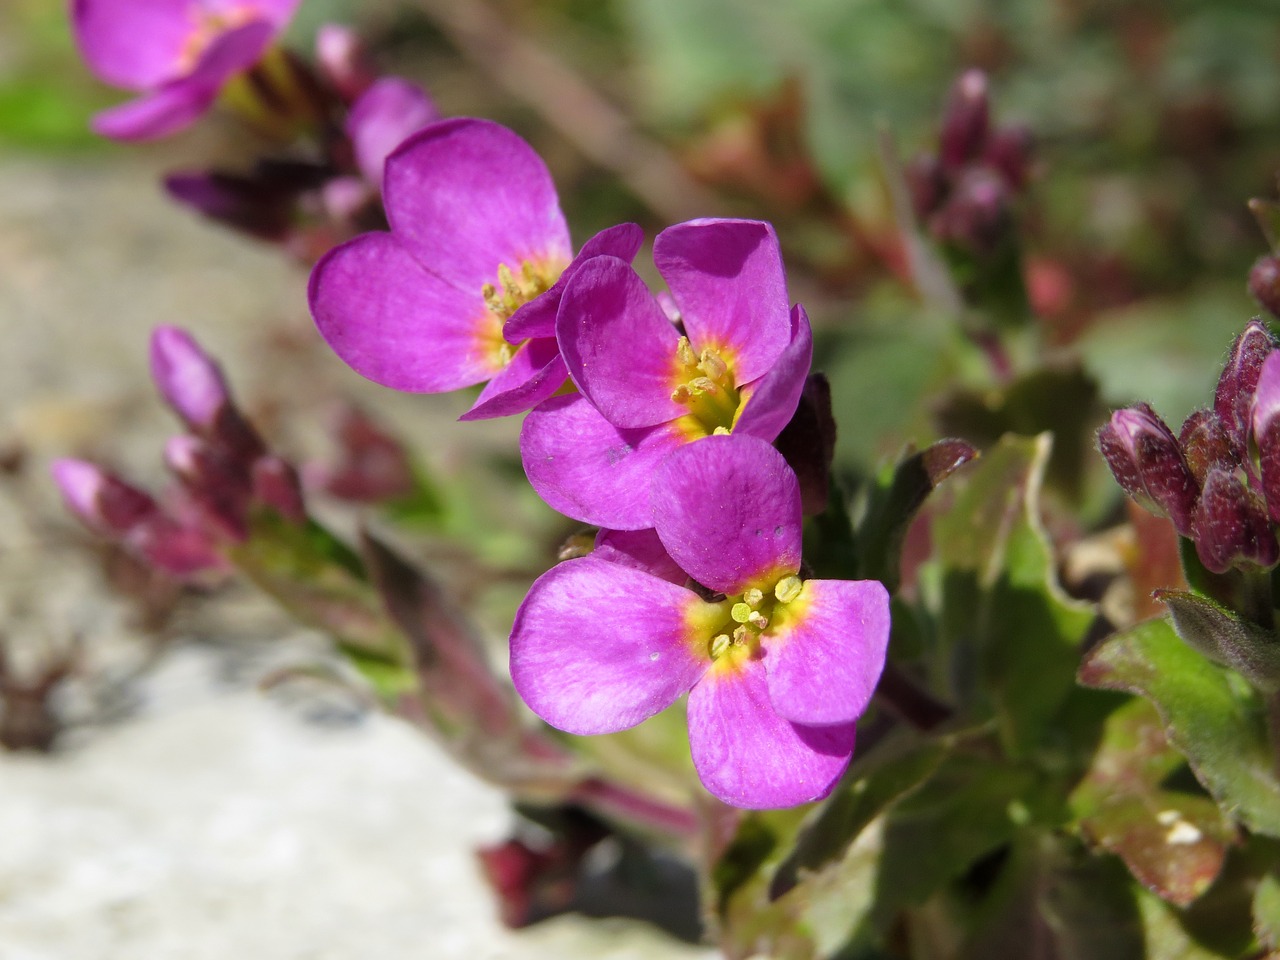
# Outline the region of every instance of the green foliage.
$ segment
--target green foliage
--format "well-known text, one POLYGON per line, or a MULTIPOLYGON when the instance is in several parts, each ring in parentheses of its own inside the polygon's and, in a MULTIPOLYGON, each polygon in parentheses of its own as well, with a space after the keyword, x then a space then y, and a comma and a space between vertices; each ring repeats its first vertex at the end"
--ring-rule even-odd
POLYGON ((1080 669, 1080 681, 1085 685, 1134 693, 1149 699, 1159 711, 1169 742, 1186 756, 1198 779, 1223 808, 1251 830, 1280 837, 1280 782, 1276 779, 1274 754, 1267 741, 1263 705, 1258 696, 1232 673, 1212 663, 1183 642, 1166 620, 1151 620, 1112 636, 1090 652, 1080 669))

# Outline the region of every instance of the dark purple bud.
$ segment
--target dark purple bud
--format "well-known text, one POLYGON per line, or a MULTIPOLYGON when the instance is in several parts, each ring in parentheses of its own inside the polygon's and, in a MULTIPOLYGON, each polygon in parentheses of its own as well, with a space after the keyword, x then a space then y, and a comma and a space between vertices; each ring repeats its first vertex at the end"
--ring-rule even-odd
POLYGON ((984 148, 989 130, 988 84, 985 72, 971 68, 961 75, 952 86, 943 112, 939 146, 939 156, 942 169, 948 173, 957 172, 979 156, 984 148))
POLYGON ((156 513, 159 508, 152 497, 91 462, 72 459, 59 459, 52 464, 53 478, 68 508, 91 529, 101 534, 116 537, 123 536, 156 513))
POLYGON ((1192 536, 1195 540, 1197 554, 1206 568, 1215 573, 1224 573, 1237 564, 1247 562, 1265 568, 1273 567, 1280 559, 1280 546, 1268 520, 1265 506, 1260 497, 1246 485, 1243 470, 1214 467, 1209 471, 1195 513, 1192 536))
POLYGON ((1011 126, 995 130, 990 137, 983 154, 983 161, 1001 174, 1012 191, 1019 192, 1025 187, 1029 178, 1033 146, 1031 131, 1024 126, 1011 126))
POLYGON ((373 503, 409 496, 414 490, 417 482, 411 458, 403 443, 384 429, 359 408, 347 405, 338 412, 334 430, 339 446, 338 461, 331 466, 318 464, 304 468, 309 488, 322 490, 329 495, 354 502, 373 503))
POLYGON ((252 469, 252 495, 255 502, 263 504, 273 509, 290 521, 300 524, 306 522, 306 512, 300 480, 296 470, 290 463, 275 455, 267 455, 254 462, 252 469))
POLYGON ((996 250, 1013 230, 1012 197, 1008 186, 1000 176, 990 169, 974 168, 964 173, 946 203, 931 221, 931 227, 938 238, 977 256, 987 255, 996 250))
POLYGON ((940 208, 946 197, 948 186, 946 177, 937 158, 933 155, 921 154, 908 163, 904 171, 915 215, 921 220, 927 219, 940 208))
POLYGON ((1098 431, 1098 446, 1120 485, 1137 501, 1152 512, 1169 517, 1180 534, 1189 535, 1198 492, 1198 486, 1179 449, 1178 443, 1165 423, 1147 404, 1141 403, 1133 407, 1115 411, 1110 421, 1098 431))
POLYGON ((1260 305, 1274 316, 1280 316, 1280 257, 1268 255, 1258 259, 1251 269, 1248 280, 1248 287, 1250 292, 1260 305))
POLYGON ((1179 441, 1184 459, 1198 484, 1202 485, 1209 470, 1216 465, 1230 469, 1243 463, 1244 448, 1228 430, 1216 412, 1208 409, 1201 409, 1193 412, 1183 423, 1179 436, 1179 441))
POLYGON ((163 513, 158 513, 148 522, 136 529, 126 542, 126 546, 153 566, 176 578, 188 578, 211 571, 227 571, 230 564, 218 553, 216 537, 208 530, 181 522, 163 513))
POLYGON ((249 177, 216 171, 171 174, 164 179, 165 189, 173 199, 209 218, 233 229, 268 242, 283 242, 293 230, 297 190, 273 190, 249 177))
POLYGON ((1280 522, 1280 358, 1280 352, 1273 352, 1263 364, 1256 386, 1252 414, 1252 428, 1259 452, 1259 463, 1261 474, 1261 483, 1271 519, 1280 522))
POLYGON ((248 536, 247 513, 252 491, 252 483, 247 469, 238 469, 209 444, 197 437, 182 435, 170 439, 164 448, 166 465, 178 478, 200 514, 223 534, 233 540, 243 540, 248 536))
POLYGON ((1276 342, 1265 325, 1256 318, 1249 322, 1244 330, 1233 342, 1228 359, 1217 385, 1214 404, 1215 410, 1242 450, 1247 449, 1251 426, 1251 411, 1260 373, 1264 362, 1275 348, 1276 342))

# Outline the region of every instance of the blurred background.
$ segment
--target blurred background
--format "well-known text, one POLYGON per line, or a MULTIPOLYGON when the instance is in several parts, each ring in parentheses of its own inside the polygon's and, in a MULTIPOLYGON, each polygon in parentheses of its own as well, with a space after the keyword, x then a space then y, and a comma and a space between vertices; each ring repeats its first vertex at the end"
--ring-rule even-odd
MULTIPOLYGON (((396 396, 365 383, 326 352, 305 314, 305 269, 277 249, 229 234, 168 202, 159 185, 166 171, 234 164, 261 146, 216 116, 161 144, 115 145, 88 132, 89 116, 120 99, 80 65, 58 0, 6 0, 0 7, 0 479, 0 638, 9 650, 4 695, 8 747, 57 747, 52 757, 15 750, 0 765, 0 957, 326 956, 674 956, 697 951, 635 922, 559 920, 518 935, 502 932, 470 852, 507 829, 503 800, 339 685, 300 682, 294 668, 324 656, 324 644, 234 585, 193 597, 93 545, 62 517, 45 477, 52 456, 99 456, 144 481, 161 476, 158 447, 169 426, 146 381, 145 337, 156 323, 182 323, 222 359, 236 391, 278 446, 300 460, 330 454, 332 405, 343 397, 363 403, 419 452, 445 506, 417 551, 444 567, 499 649, 531 570, 546 568, 567 529, 520 483, 513 422, 454 425, 469 398, 396 396), (74 682, 42 701, 39 679, 68 664, 74 682), (256 685, 274 672, 290 678, 265 698, 256 685)), ((784 244, 792 298, 806 304, 818 335, 815 365, 832 379, 841 473, 856 479, 897 451, 1000 413, 984 405, 985 371, 957 344, 956 319, 907 284, 885 159, 934 149, 946 89, 966 67, 987 71, 995 120, 1027 128, 1034 143, 1028 186, 1018 202, 1025 281, 1044 355, 1081 366, 1098 384, 1082 395, 1084 443, 1106 408, 1147 399, 1174 425, 1210 393, 1228 342, 1255 310, 1244 277, 1267 245, 1245 202, 1276 197, 1280 154, 1280 17, 1269 0, 1002 0, 485 0, 305 0, 286 39, 306 54, 322 22, 355 25, 384 69, 421 82, 445 115, 482 115, 512 126, 548 159, 577 243, 621 219, 641 222, 649 238, 668 224, 697 216, 734 215, 773 220, 784 244), (975 390, 964 420, 946 394, 975 390)), ((1098 462, 1078 490, 1085 525, 1099 525, 1116 509, 1116 491, 1098 462)))

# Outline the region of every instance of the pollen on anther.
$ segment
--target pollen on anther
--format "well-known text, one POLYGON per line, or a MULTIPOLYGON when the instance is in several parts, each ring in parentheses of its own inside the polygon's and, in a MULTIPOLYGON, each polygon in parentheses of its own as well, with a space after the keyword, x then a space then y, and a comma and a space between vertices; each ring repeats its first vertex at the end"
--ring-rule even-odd
POLYGON ((710 656, 714 659, 721 657, 729 648, 732 642, 730 636, 726 634, 720 634, 712 639, 710 646, 710 656))
POLYGON ((779 602, 788 603, 796 599, 800 594, 803 588, 802 582, 799 577, 792 575, 783 578, 775 585, 774 592, 776 598, 779 602))
POLYGON ((734 604, 731 610, 731 615, 734 621, 745 624, 750 621, 751 615, 755 612, 749 604, 744 602, 739 602, 734 604))

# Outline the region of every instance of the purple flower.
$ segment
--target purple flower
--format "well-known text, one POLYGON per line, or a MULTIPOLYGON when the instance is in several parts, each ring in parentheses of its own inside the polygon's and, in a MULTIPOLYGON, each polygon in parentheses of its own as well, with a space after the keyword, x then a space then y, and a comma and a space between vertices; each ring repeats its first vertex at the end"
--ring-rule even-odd
POLYGON ((378 79, 353 103, 345 123, 345 131, 351 140, 357 167, 369 184, 380 190, 384 179, 384 167, 387 157, 409 136, 430 123, 440 119, 440 114, 431 98, 417 85, 400 77, 389 76, 378 79))
POLYGON ((646 533, 614 538, 607 552, 563 562, 537 580, 516 616, 511 639, 511 669, 516 688, 534 711, 550 724, 574 734, 608 733, 628 728, 659 712, 688 692, 689 737, 694 764, 708 791, 728 803, 751 808, 783 807, 826 796, 849 762, 855 739, 854 722, 868 704, 883 667, 889 631, 888 595, 876 581, 801 580, 801 507, 798 483, 782 456, 765 441, 746 436, 714 436, 676 451, 657 469, 652 487, 655 532, 670 559, 655 558, 646 533), (677 584, 662 574, 675 562, 701 589, 677 584))
POLYGON ((443 392, 490 381, 464 420, 506 415, 526 410, 552 394, 562 385, 567 374, 552 332, 505 336, 504 323, 524 323, 528 313, 535 328, 551 327, 565 281, 588 258, 605 253, 631 260, 640 246, 641 230, 631 223, 612 228, 589 240, 575 260, 551 175, 533 149, 509 129, 487 121, 459 117, 429 125, 401 145, 385 162, 384 200, 391 231, 364 234, 330 252, 313 270, 309 291, 311 309, 320 332, 339 356, 360 374, 387 387, 414 392, 443 392))
POLYGON ((582 265, 564 290, 555 330, 562 355, 581 396, 559 396, 537 407, 525 421, 521 439, 522 460, 531 483, 549 505, 577 520, 618 530, 650 527, 649 482, 654 470, 676 448, 716 433, 746 433, 769 441, 777 437, 797 407, 811 363, 812 345, 808 321, 801 307, 789 308, 784 271, 776 236, 767 222, 713 219, 687 222, 667 229, 655 240, 654 259, 679 313, 679 328, 628 263, 604 255, 582 265))
POLYGON ((95 132, 117 139, 147 139, 167 135, 188 126, 212 105, 224 85, 237 74, 253 66, 291 17, 300 0, 73 0, 72 25, 79 48, 90 69, 104 82, 142 94, 136 99, 98 114, 93 123, 95 132))

